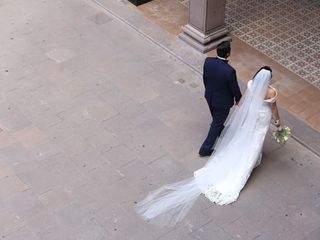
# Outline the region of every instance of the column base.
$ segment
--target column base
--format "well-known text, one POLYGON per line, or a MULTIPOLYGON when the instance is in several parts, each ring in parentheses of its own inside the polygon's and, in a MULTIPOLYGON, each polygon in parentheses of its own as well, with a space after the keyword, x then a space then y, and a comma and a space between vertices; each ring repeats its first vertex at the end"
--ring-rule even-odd
POLYGON ((229 31, 224 27, 222 27, 211 32, 207 34, 204 34, 193 27, 189 24, 188 24, 182 27, 182 33, 178 37, 199 51, 203 53, 205 53, 212 50, 216 48, 219 43, 223 41, 230 41, 232 37, 228 36, 229 31))

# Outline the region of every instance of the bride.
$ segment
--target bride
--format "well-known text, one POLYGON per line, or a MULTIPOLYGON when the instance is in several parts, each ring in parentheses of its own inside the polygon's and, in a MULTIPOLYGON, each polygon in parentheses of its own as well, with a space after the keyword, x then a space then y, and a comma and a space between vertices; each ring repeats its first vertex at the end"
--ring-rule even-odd
POLYGON ((276 102, 277 92, 273 87, 269 85, 272 75, 272 71, 270 67, 266 66, 260 69, 248 83, 246 92, 240 101, 239 105, 232 114, 219 138, 215 147, 216 151, 211 156, 205 166, 195 171, 193 177, 177 183, 166 185, 151 193, 141 202, 137 206, 137 211, 146 220, 163 225, 174 225, 183 219, 201 193, 202 193, 211 201, 219 205, 229 204, 237 200, 238 196, 248 179, 253 169, 260 164, 264 139, 269 127, 273 115, 275 126, 280 127, 280 120, 276 102))

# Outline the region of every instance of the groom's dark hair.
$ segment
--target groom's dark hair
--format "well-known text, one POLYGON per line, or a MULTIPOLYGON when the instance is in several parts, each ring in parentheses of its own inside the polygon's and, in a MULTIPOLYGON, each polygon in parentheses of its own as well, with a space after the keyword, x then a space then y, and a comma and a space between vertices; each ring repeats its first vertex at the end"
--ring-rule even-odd
POLYGON ((217 51, 217 55, 220 57, 224 58, 228 57, 228 56, 230 53, 231 52, 231 48, 230 41, 224 41, 220 43, 219 43, 216 50, 217 51))

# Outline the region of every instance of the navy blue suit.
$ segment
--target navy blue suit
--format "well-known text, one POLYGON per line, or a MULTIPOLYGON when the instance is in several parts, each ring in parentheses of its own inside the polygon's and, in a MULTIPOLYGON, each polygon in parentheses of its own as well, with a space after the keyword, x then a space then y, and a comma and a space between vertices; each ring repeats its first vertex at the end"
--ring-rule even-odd
POLYGON ((212 152, 212 148, 217 138, 220 134, 224 127, 224 123, 229 113, 230 109, 234 104, 235 102, 239 102, 242 95, 240 91, 238 83, 235 69, 230 66, 225 60, 220 59, 216 57, 208 57, 205 61, 203 71, 203 80, 205 88, 205 97, 209 106, 212 117, 212 121, 208 135, 201 147, 199 153, 200 155, 204 155, 212 152))

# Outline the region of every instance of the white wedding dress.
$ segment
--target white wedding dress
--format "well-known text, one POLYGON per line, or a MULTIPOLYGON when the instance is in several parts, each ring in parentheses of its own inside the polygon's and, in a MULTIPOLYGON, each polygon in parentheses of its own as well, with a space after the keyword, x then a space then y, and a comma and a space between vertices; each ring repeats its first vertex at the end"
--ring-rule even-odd
POLYGON ((151 193, 141 202, 137 205, 137 211, 145 219, 161 225, 174 225, 183 219, 202 192, 210 201, 220 205, 229 204, 237 200, 240 192, 246 183, 254 167, 260 164, 263 144, 272 116, 270 104, 276 101, 276 96, 271 99, 264 100, 268 88, 271 77, 271 73, 263 68, 254 78, 248 82, 248 87, 246 92, 242 98, 240 103, 226 123, 226 126, 218 140, 215 148, 215 152, 211 156, 205 166, 195 172, 193 177, 177 183, 166 185, 151 193))
MULTIPOLYGON (((194 171, 194 176, 199 186, 201 186, 202 193, 211 201, 217 204, 222 205, 231 203, 237 200, 240 192, 246 183, 253 169, 260 164, 262 156, 262 150, 265 137, 270 125, 272 114, 270 104, 276 101, 277 93, 273 98, 265 100, 264 101, 258 113, 258 117, 256 123, 250 136, 250 143, 243 142, 243 137, 240 133, 232 138, 232 143, 229 147, 230 151, 224 151, 214 156, 215 160, 209 163, 211 167, 202 168, 195 172, 194 171), (212 178, 211 184, 207 181, 203 184, 202 182, 203 176, 212 178), (245 148, 245 150, 238 151, 239 148, 245 148), (246 146, 243 144, 249 144, 246 146)), ((247 90, 251 91, 253 82, 252 80, 249 80, 247 90)))

